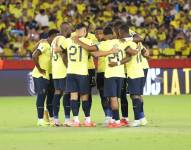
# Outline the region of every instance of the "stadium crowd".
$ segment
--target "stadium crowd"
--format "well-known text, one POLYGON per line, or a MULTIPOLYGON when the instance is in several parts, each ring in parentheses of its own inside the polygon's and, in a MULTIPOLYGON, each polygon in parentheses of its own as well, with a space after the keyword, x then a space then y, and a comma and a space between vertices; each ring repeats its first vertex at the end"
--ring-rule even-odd
POLYGON ((24 0, 0 0, 0 59, 31 59, 34 43, 36 43, 39 39, 46 38, 49 29, 62 29, 62 22, 70 22, 73 26, 83 21, 90 25, 89 30, 93 32, 97 26, 101 26, 108 22, 119 18, 125 22, 127 22, 133 31, 137 32, 144 40, 144 44, 148 46, 148 48, 152 50, 152 58, 162 58, 166 57, 170 58, 186 58, 191 56, 191 4, 190 0, 30 0, 32 1, 24 0))

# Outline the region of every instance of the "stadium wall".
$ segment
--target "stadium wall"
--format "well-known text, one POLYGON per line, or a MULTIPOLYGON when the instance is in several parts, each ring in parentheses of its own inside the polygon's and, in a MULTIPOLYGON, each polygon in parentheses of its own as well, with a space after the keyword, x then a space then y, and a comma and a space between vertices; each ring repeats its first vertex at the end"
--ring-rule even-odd
MULTIPOLYGON (((144 95, 161 95, 159 94, 170 95, 191 94, 191 59, 163 59, 159 60, 149 60, 150 70, 149 68, 146 84, 144 88, 144 95)), ((34 85, 31 74, 31 70, 33 69, 34 65, 32 61, 30 60, 0 60, 0 96, 25 96, 34 95, 34 85)), ((96 89, 94 89, 94 93, 97 93, 96 89)))

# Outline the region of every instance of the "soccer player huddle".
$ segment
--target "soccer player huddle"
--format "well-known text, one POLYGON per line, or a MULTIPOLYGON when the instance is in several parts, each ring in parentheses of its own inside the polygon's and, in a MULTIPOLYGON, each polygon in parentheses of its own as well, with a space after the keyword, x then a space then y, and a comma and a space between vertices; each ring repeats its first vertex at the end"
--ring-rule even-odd
POLYGON ((82 127, 95 127, 96 123, 91 120, 92 92, 92 87, 97 86, 99 93, 103 110, 105 115, 105 119, 103 125, 109 128, 117 128, 125 126, 130 126, 137 127, 146 125, 147 121, 145 117, 143 106, 143 88, 145 84, 148 68, 149 68, 147 60, 149 56, 149 51, 143 46, 141 37, 130 29, 128 25, 118 20, 117 21, 110 23, 103 28, 97 27, 94 34, 88 32, 88 27, 82 23, 78 24, 73 32, 70 23, 63 23, 64 30, 60 32, 54 29, 49 31, 47 39, 40 40, 34 47, 33 60, 35 64, 32 74, 37 95, 36 108, 37 106, 38 119, 37 126, 49 126, 82 127), (127 91, 129 93, 132 100, 134 115, 134 120, 129 124, 128 113, 127 91), (59 121, 60 100, 63 95, 63 103, 65 119, 63 125, 59 121), (81 123, 78 116, 79 114, 80 106, 81 104, 86 119, 81 123), (43 119, 44 115, 44 107, 45 99, 47 104, 46 107, 49 114, 49 118, 47 122, 43 119), (120 119, 119 106, 121 106, 122 117, 120 119), (97 59, 97 65, 95 68, 94 60, 97 59), (72 111, 73 117, 69 116, 72 111), (120 101, 122 105, 118 105, 120 101))

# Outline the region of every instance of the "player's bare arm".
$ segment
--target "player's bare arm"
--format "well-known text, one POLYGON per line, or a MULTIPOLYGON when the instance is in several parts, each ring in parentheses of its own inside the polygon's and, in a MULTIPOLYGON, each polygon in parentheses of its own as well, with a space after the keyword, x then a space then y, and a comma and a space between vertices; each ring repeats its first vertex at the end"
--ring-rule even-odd
POLYGON ((109 65, 111 67, 113 67, 125 64, 131 60, 131 56, 130 55, 126 53, 126 57, 124 58, 119 62, 110 62, 109 65))
POLYGON ((79 45, 87 51, 89 52, 93 52, 98 50, 97 46, 95 45, 89 46, 88 44, 84 43, 81 41, 80 40, 78 37, 72 37, 72 39, 75 43, 79 45))
POLYGON ((68 66, 67 51, 66 53, 66 51, 62 51, 61 55, 62 59, 63 62, 66 67, 68 66))
POLYGON ((33 61, 35 65, 41 74, 46 74, 46 71, 40 67, 39 62, 39 57, 41 54, 41 52, 37 49, 33 52, 32 57, 33 61))
POLYGON ((60 53, 61 54, 63 50, 64 49, 60 46, 59 48, 58 43, 59 38, 56 38, 55 44, 55 48, 53 49, 55 53, 60 53))
POLYGON ((135 34, 133 37, 133 41, 137 43, 140 42, 144 41, 143 40, 143 38, 142 38, 137 34, 135 34))
POLYGON ((126 53, 131 56, 137 55, 138 51, 131 48, 132 47, 127 46, 125 50, 126 53))
POLYGON ((91 52, 91 56, 92 55, 95 57, 104 57, 108 55, 118 53, 119 51, 119 49, 115 48, 110 49, 112 50, 106 51, 101 51, 91 52))
POLYGON ((150 57, 150 53, 149 50, 144 47, 144 48, 141 52, 143 56, 143 57, 148 58, 150 57))

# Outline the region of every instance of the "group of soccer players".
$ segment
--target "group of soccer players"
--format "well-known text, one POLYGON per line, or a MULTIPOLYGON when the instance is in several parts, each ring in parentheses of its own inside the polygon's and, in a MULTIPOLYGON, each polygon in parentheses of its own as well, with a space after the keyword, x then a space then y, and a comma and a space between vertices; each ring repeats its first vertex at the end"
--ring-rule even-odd
POLYGON ((130 29, 128 25, 120 21, 115 21, 102 28, 100 27, 96 28, 95 34, 88 32, 88 27, 82 23, 76 25, 74 33, 72 32, 72 28, 70 24, 66 23, 63 24, 64 30, 60 32, 57 30, 50 30, 47 39, 41 40, 34 46, 33 60, 35 64, 32 74, 34 80, 35 90, 37 94, 37 99, 36 103, 38 116, 37 126, 48 126, 46 125, 61 126, 59 119, 60 100, 63 95, 63 102, 65 118, 64 126, 78 127, 82 126, 87 127, 94 127, 97 125, 91 119, 91 109, 92 101, 91 88, 96 85, 99 92, 102 106, 105 116, 104 125, 110 128, 117 128, 132 125, 134 127, 143 126, 147 124, 143 108, 143 89, 146 79, 148 67, 147 57, 149 57, 149 51, 141 44, 142 38, 130 29), (127 92, 129 93, 132 100, 134 115, 134 121, 130 124, 128 118, 128 109, 127 92), (85 118, 85 120, 81 123, 78 117, 80 106, 81 103, 85 118), (47 104, 46 107, 49 114, 49 122, 44 120, 44 107, 45 99, 47 104), (120 120, 119 107, 119 100, 121 103, 122 118, 120 120), (94 59, 98 60, 97 66, 95 68, 94 59), (69 116, 72 111, 73 117, 69 116))

